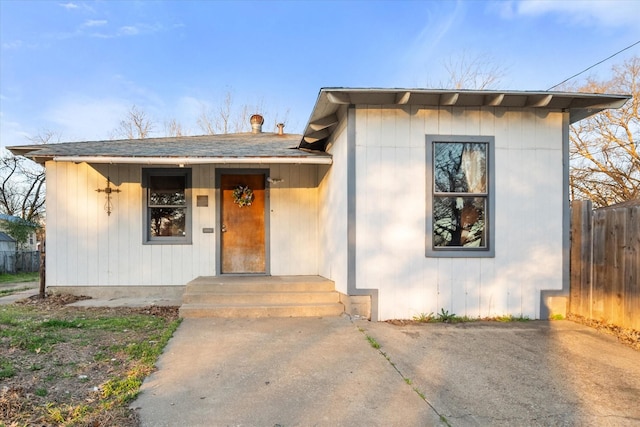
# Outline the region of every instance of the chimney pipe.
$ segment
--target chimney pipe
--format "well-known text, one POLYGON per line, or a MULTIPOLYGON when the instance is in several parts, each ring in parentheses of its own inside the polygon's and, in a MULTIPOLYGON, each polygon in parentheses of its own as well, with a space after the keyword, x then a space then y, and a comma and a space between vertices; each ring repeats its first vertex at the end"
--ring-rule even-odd
POLYGON ((283 129, 285 126, 285 124, 283 123, 279 123, 277 124, 278 130, 278 135, 282 135, 284 134, 283 129))
POLYGON ((262 131, 262 126, 264 122, 264 118, 260 115, 259 114, 255 114, 251 116, 250 121, 252 129, 252 133, 261 133, 262 131))

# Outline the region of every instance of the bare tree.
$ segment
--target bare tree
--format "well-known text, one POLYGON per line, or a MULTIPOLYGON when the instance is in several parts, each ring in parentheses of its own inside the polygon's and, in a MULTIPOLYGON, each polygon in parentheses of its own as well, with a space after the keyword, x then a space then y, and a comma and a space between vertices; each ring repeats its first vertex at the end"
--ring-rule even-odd
MULTIPOLYGON (((0 158, 0 212, 21 218, 32 223, 39 223, 44 219, 45 209, 45 171, 41 166, 23 157, 16 157, 8 153, 0 158)), ((45 144, 59 142, 59 134, 49 131, 44 131, 29 139, 34 144, 45 144)))
POLYGON ((221 104, 216 108, 212 108, 202 104, 201 108, 201 112, 197 120, 197 124, 204 133, 209 135, 218 134, 224 134, 232 132, 241 132, 243 125, 243 120, 245 119, 247 107, 245 106, 241 107, 237 114, 233 110, 233 97, 231 92, 227 91, 221 104))
MULTIPOLYGON (((265 115, 264 101, 260 101, 256 106, 245 104, 235 108, 232 91, 227 91, 219 105, 212 107, 202 103, 196 122, 202 133, 208 135, 246 132, 250 131, 249 117, 256 112, 265 115)), ((133 105, 128 112, 127 116, 111 134, 112 139, 122 138, 127 139, 141 139, 148 138, 154 127, 154 123, 144 111, 133 105)), ((167 120, 163 124, 165 136, 179 137, 186 134, 181 124, 175 118, 167 120)), ((278 115, 274 115, 274 133, 278 123, 283 122, 288 118, 289 112, 288 110, 282 119, 278 119, 278 115)))
POLYGON ((250 131, 250 124, 249 120, 252 113, 249 111, 260 112, 264 112, 264 110, 258 107, 254 107, 252 111, 249 106, 245 104, 237 112, 235 118, 232 123, 233 125, 233 132, 246 132, 250 131))
POLYGON ((205 104, 201 104, 201 110, 200 114, 197 119, 196 122, 201 131, 206 135, 212 135, 216 134, 216 131, 214 123, 214 119, 210 108, 208 108, 205 104))
POLYGON ((282 117, 280 117, 277 113, 275 116, 273 122, 273 131, 277 133, 277 130, 278 124, 283 123, 283 124, 288 122, 290 111, 290 109, 287 109, 282 117))
POLYGON ((216 122, 216 126, 218 133, 222 133, 224 134, 229 133, 230 122, 231 118, 231 111, 233 102, 231 93, 227 92, 224 99, 222 103, 218 108, 218 114, 216 122))
POLYGON ((467 89, 484 90, 493 89, 498 85, 505 74, 505 69, 496 63, 490 56, 485 54, 469 58, 465 51, 458 55, 450 57, 444 64, 450 80, 441 85, 446 88, 459 89, 467 89))
POLYGON ((113 138, 138 139, 143 139, 149 137, 154 125, 152 121, 144 111, 133 105, 128 112, 126 118, 120 122, 118 127, 113 132, 113 138))
MULTIPOLYGON (((265 115, 264 101, 260 101, 255 105, 244 104, 234 109, 234 103, 232 91, 227 91, 220 105, 214 108, 202 104, 200 114, 197 119, 197 124, 202 132, 207 135, 233 133, 246 132, 251 131, 249 120, 251 115, 258 112, 265 115)), ((287 111, 285 118, 289 115, 287 111)))
POLYGON ((173 119, 167 120, 164 124, 165 136, 174 137, 179 137, 185 135, 181 124, 174 118, 173 119))
POLYGON ((10 215, 14 215, 19 212, 19 206, 21 205, 20 196, 17 183, 20 175, 20 158, 8 154, 2 156, 0 159, 0 208, 2 212, 10 215))
POLYGON ((571 126, 570 133, 571 144, 570 159, 570 182, 572 199, 591 199, 595 206, 602 207, 629 200, 640 198, 640 154, 638 150, 638 144, 640 140, 640 57, 636 56, 612 68, 613 74, 611 79, 603 82, 590 79, 578 90, 590 93, 607 93, 630 94, 634 96, 622 108, 606 110, 571 126))

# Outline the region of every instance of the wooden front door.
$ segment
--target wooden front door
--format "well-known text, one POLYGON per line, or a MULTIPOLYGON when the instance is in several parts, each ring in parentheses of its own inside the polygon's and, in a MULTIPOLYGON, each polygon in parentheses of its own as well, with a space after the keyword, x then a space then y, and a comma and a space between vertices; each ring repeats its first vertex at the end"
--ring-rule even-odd
POLYGON ((221 270, 222 274, 237 273, 266 273, 265 205, 265 174, 224 174, 220 175, 221 203, 221 270), (240 188, 247 188, 251 190, 240 195, 240 188))

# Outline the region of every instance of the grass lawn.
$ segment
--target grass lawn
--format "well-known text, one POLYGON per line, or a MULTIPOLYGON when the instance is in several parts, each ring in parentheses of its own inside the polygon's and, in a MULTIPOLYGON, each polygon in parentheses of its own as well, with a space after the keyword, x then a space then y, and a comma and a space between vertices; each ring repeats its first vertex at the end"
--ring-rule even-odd
POLYGON ((155 362, 179 324, 177 307, 117 308, 83 308, 65 306, 73 299, 68 296, 49 296, 43 300, 35 298, 0 307, 0 426, 50 425, 63 426, 115 426, 130 427, 138 425, 137 414, 128 408, 129 403, 134 400, 144 379, 155 369, 155 362))
POLYGON ((38 271, 33 273, 18 273, 16 274, 0 273, 0 283, 12 283, 31 282, 39 280, 39 275, 38 271))

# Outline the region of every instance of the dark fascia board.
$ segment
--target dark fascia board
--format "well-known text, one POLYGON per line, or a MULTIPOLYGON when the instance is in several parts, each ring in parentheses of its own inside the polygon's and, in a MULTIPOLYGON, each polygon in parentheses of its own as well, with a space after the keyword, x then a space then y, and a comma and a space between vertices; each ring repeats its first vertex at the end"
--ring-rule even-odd
POLYGON ((321 89, 304 132, 302 146, 305 137, 316 132, 317 124, 326 125, 342 105, 383 105, 390 106, 419 105, 427 107, 494 107, 517 108, 534 108, 569 112, 570 123, 574 123, 606 109, 622 107, 631 97, 631 95, 536 91, 452 90, 391 88, 357 88, 330 87, 321 89))
POLYGON ((37 144, 35 145, 13 146, 6 147, 10 152, 16 156, 23 156, 28 157, 30 153, 40 150, 49 148, 55 144, 37 144))

